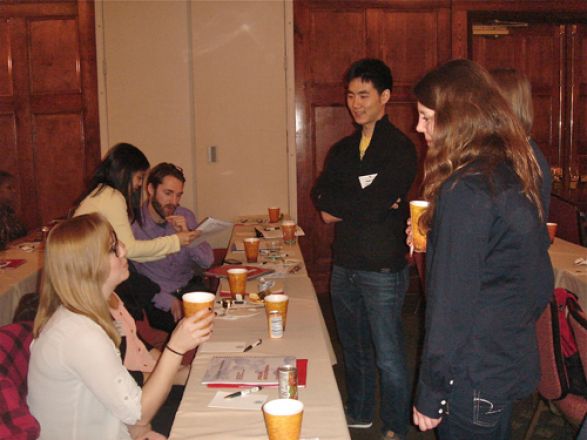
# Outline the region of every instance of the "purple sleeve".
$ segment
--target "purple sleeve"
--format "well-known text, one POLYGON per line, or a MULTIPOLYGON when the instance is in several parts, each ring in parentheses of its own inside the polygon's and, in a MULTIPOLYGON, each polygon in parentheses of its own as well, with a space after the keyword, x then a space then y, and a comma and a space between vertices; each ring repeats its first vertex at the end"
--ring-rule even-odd
POLYGON ((175 298, 172 294, 165 292, 159 292, 151 299, 155 307, 161 310, 166 311, 170 311, 173 300, 175 298))

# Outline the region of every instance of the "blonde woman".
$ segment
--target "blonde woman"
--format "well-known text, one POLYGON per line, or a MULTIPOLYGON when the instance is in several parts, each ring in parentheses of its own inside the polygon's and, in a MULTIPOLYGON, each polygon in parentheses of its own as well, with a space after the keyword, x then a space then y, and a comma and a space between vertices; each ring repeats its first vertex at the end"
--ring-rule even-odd
POLYGON ((152 373, 141 390, 122 364, 118 348, 121 339, 112 321, 107 302, 115 287, 129 276, 125 245, 118 240, 111 226, 102 215, 95 213, 73 218, 58 225, 51 231, 47 243, 39 309, 35 319, 28 377, 28 403, 32 413, 41 423, 41 439, 122 439, 139 438, 149 430, 149 423, 168 394, 184 353, 210 338, 213 315, 210 311, 203 311, 193 317, 180 320, 152 373))

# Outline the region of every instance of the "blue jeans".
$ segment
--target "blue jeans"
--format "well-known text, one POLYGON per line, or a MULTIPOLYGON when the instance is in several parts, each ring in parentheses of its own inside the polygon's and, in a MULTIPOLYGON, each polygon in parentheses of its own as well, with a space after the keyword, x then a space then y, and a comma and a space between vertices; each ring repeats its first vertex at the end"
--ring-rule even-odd
POLYGON ((384 432, 390 430, 403 436, 407 433, 410 414, 410 395, 401 317, 401 312, 408 283, 408 269, 393 273, 351 270, 334 265, 332 270, 331 285, 331 297, 339 337, 343 350, 348 393, 347 414, 357 421, 368 422, 373 420, 375 406, 376 366, 380 373, 381 397, 380 416, 382 420, 384 432))
POLYGON ((512 405, 511 401, 490 396, 474 388, 465 381, 456 381, 455 385, 448 398, 448 413, 438 427, 438 434, 439 440, 509 440, 511 436, 511 423, 512 405))

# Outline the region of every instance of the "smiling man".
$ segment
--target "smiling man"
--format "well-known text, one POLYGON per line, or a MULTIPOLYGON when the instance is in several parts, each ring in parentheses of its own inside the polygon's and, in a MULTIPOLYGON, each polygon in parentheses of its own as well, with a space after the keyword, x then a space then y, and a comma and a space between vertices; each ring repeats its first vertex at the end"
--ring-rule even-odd
MULTIPOLYGON (((176 323, 183 315, 179 295, 185 291, 206 289, 199 274, 204 269, 210 267, 214 259, 213 251, 210 245, 205 241, 196 246, 182 247, 180 251, 155 262, 135 263, 136 270, 160 286, 161 291, 154 296, 152 304, 148 306, 146 311, 151 325, 166 331, 172 331, 176 323)), ((160 163, 150 171, 147 181, 147 189, 148 199, 142 207, 143 225, 133 222, 132 229, 136 240, 148 240, 163 236, 172 235, 178 231, 194 229, 197 225, 196 217, 192 211, 179 205, 184 189, 185 179, 182 169, 170 163, 160 163)))
POLYGON ((350 428, 370 428, 374 417, 377 368, 380 372, 382 439, 405 439, 408 429, 410 405, 410 394, 401 323, 401 311, 408 280, 404 227, 408 214, 406 196, 416 175, 417 159, 413 144, 404 134, 389 122, 385 110, 390 98, 393 80, 390 69, 379 59, 365 59, 356 62, 349 68, 345 76, 347 107, 358 128, 354 134, 341 140, 330 150, 324 169, 313 190, 313 199, 324 221, 335 224, 335 236, 333 246, 334 261, 331 282, 331 295, 338 333, 343 349, 348 392, 346 408, 347 423, 350 428))

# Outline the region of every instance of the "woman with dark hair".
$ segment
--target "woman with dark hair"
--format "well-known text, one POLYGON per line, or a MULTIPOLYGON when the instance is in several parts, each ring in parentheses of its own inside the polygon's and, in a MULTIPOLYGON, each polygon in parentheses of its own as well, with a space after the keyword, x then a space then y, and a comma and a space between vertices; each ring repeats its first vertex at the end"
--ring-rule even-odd
POLYGON ((481 439, 509 439, 512 402, 533 392, 539 380, 539 365, 534 324, 553 294, 553 274, 547 251, 549 243, 540 198, 541 173, 523 128, 487 71, 470 60, 453 60, 428 73, 415 87, 419 117, 417 131, 423 133, 429 148, 424 165, 423 197, 431 203, 419 226, 428 230, 426 266, 427 300, 425 337, 416 399, 413 413, 414 423, 424 430, 437 427, 440 440, 481 439))
POLYGON ((135 221, 141 222, 140 210, 143 179, 150 165, 144 154, 136 147, 127 143, 119 143, 109 150, 105 157, 95 172, 86 190, 79 199, 78 205, 75 211, 74 216, 95 212, 101 213, 112 225, 117 235, 127 246, 129 259, 142 262, 156 260, 179 251, 180 247, 188 245, 200 234, 195 231, 179 231, 174 235, 148 240, 135 240, 130 224, 135 221))
POLYGON ((9 242, 18 238, 25 236, 27 232, 25 225, 17 218, 13 207, 14 199, 16 192, 14 176, 6 171, 0 171, 0 250, 4 249, 9 242))
POLYGON ((117 237, 109 222, 101 214, 93 213, 64 221, 53 228, 47 240, 39 308, 35 318, 28 375, 28 402, 31 412, 41 424, 41 439, 127 440, 131 438, 159 438, 150 434, 145 437, 152 419, 169 393, 184 354, 210 338, 214 314, 209 310, 203 310, 191 317, 182 319, 176 327, 144 386, 140 388, 123 365, 119 353, 121 338, 111 318, 108 302, 116 286, 129 276, 125 246, 117 237))

